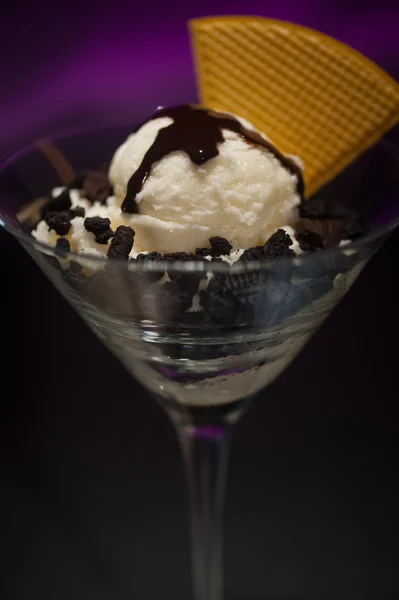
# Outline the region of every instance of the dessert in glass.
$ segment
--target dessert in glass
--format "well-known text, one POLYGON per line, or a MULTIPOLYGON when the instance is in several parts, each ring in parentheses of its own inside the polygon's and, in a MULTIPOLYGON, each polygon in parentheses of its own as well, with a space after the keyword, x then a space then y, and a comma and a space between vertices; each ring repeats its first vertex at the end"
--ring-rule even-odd
POLYGON ((359 158, 331 181, 331 156, 314 169, 313 192, 308 196, 303 158, 284 151, 246 117, 212 107, 185 104, 159 109, 135 128, 121 123, 57 136, 12 155, 2 163, 0 174, 0 223, 18 239, 68 301, 74 306, 94 332, 164 407, 177 430, 187 471, 191 502, 194 594, 195 600, 220 600, 222 596, 222 506, 229 441, 236 423, 253 397, 283 372, 354 282, 364 265, 396 226, 399 213, 399 155, 395 131, 384 137, 391 124, 384 121, 377 144, 367 144, 359 158))

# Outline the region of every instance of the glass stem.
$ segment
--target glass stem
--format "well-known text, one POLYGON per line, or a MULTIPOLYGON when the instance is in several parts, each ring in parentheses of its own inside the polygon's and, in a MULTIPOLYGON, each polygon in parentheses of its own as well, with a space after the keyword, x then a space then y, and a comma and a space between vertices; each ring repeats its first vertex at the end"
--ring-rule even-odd
POLYGON ((192 568, 194 591, 194 600, 222 600, 223 590, 223 569, 222 546, 225 484, 232 425, 226 424, 211 426, 188 425, 180 423, 177 427, 187 474, 190 501, 192 550, 192 568))

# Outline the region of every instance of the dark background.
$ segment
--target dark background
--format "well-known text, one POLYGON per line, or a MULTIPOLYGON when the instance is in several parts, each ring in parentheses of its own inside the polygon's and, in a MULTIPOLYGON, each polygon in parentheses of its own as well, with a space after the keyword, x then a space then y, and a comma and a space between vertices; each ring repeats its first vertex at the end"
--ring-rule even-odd
MULTIPOLYGON (((4 520, 0 542, 3 551, 1 599, 79 600, 182 599, 190 597, 188 532, 184 482, 175 435, 162 410, 101 345, 16 242, 0 230, 1 264, 2 389, 0 514, 4 520)), ((395 288, 399 234, 394 235, 377 254, 349 294, 305 350, 274 386, 264 391, 240 425, 233 444, 227 498, 226 539, 226 583, 229 598, 277 600, 334 599, 389 599, 397 597, 399 573, 398 473, 396 407, 398 316, 399 295, 395 288)), ((195 93, 184 21, 197 14, 250 13, 289 19, 313 26, 354 45, 399 78, 398 4, 391 2, 353 3, 349 10, 343 2, 287 1, 273 4, 265 2, 203 2, 195 9, 189 1, 178 6, 151 4, 135 9, 123 1, 105 5, 71 2, 33 11, 17 1, 2 24, 0 68, 4 85, 0 101, 1 149, 6 150, 54 128, 109 116, 132 105, 152 105, 193 98, 195 93)))

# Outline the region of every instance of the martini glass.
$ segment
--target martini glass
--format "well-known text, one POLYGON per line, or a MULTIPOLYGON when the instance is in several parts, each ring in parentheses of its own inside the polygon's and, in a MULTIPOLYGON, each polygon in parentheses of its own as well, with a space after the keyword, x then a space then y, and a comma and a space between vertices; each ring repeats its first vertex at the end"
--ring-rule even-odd
POLYGON ((4 159, 0 169, 0 222, 25 248, 62 294, 80 314, 94 332, 128 369, 157 399, 169 415, 179 437, 188 480, 192 529, 192 562, 195 600, 222 600, 222 542, 223 498, 229 443, 234 427, 256 393, 273 382, 286 368, 346 293, 367 262, 399 222, 399 165, 398 132, 394 131, 318 194, 333 206, 338 202, 361 208, 369 233, 357 241, 329 250, 321 251, 296 258, 261 262, 237 263, 232 267, 220 262, 152 262, 107 260, 69 253, 57 254, 52 247, 36 242, 27 229, 37 220, 44 196, 53 188, 70 182, 79 171, 104 167, 133 128, 123 123, 104 127, 68 132, 34 144, 4 159))

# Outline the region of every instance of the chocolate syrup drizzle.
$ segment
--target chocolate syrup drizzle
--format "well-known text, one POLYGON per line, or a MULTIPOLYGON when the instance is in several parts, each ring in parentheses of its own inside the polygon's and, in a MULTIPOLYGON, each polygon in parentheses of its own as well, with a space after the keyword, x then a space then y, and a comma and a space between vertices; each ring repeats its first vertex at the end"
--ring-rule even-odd
POLYGON ((138 212, 136 197, 149 175, 154 164, 170 153, 177 151, 184 151, 195 165, 200 165, 219 155, 218 145, 225 141, 223 136, 222 129, 226 129, 239 134, 248 144, 262 146, 275 156, 286 169, 297 177, 297 191, 303 202, 304 190, 304 184, 301 170, 293 160, 283 154, 270 142, 261 137, 258 133, 245 128, 240 122, 230 115, 189 105, 182 105, 176 107, 166 108, 155 113, 149 120, 153 120, 162 117, 169 117, 173 119, 173 123, 160 130, 153 144, 148 150, 141 163, 128 182, 127 191, 125 198, 122 204, 122 211, 133 214, 138 212))

